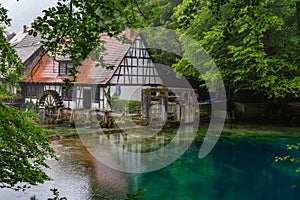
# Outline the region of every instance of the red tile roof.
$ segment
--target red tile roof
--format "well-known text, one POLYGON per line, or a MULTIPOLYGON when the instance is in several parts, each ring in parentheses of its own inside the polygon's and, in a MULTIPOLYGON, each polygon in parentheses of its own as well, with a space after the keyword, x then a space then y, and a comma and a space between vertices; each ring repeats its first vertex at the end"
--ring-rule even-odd
MULTIPOLYGON (((128 51, 130 47, 130 44, 124 43, 114 38, 112 38, 105 34, 102 34, 101 39, 106 42, 104 45, 106 51, 103 57, 104 62, 109 65, 114 66, 112 70, 108 70, 102 67, 100 62, 94 61, 90 59, 85 60, 83 64, 79 69, 78 78, 77 83, 84 84, 100 84, 104 85, 107 84, 119 66, 128 51)), ((53 62, 49 55, 45 54, 38 64, 33 68, 32 72, 28 74, 24 82, 35 82, 58 83, 62 83, 65 77, 58 74, 58 62, 53 62)), ((127 29, 126 28, 125 33, 126 37, 132 41, 134 41, 138 34, 127 29)))

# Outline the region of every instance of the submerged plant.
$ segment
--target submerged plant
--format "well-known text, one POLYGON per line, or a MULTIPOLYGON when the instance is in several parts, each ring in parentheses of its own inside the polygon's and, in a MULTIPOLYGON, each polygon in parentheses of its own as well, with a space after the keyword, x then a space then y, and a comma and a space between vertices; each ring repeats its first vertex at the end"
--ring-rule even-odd
POLYGON ((145 194, 147 190, 144 188, 145 189, 138 188, 137 192, 135 193, 128 193, 127 196, 126 200, 138 200, 145 195, 145 194))

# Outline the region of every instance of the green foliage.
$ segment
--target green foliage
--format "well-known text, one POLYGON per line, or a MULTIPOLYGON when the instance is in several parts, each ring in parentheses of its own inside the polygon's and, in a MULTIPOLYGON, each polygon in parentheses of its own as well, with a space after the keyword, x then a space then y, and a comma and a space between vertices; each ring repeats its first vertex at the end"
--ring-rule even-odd
POLYGON ((163 26, 169 28, 173 28, 174 23, 173 25, 172 17, 174 8, 182 3, 182 0, 171 0, 173 1, 167 0, 150 0, 146 3, 145 8, 145 9, 149 9, 154 8, 155 11, 159 13, 160 14, 156 17, 150 18, 149 21, 150 26, 154 27, 163 26))
POLYGON ((141 101, 137 100, 129 100, 128 103, 129 113, 140 113, 141 111, 141 101))
POLYGON ((128 109, 129 113, 139 113, 141 110, 141 101, 135 100, 121 100, 120 101, 119 96, 115 95, 112 98, 112 109, 119 112, 124 112, 126 106, 128 109))
MULTIPOLYGON (((151 7, 149 6, 152 5, 157 5, 154 7, 159 14, 157 17, 153 17, 148 20, 149 22, 150 27, 157 27, 162 26, 169 29, 175 29, 174 23, 172 19, 172 16, 176 7, 182 3, 182 0, 171 0, 173 1, 165 0, 150 0, 146 3, 145 8, 151 7)), ((171 52, 161 49, 157 49, 153 48, 155 49, 149 49, 149 50, 151 57, 155 63, 158 63, 163 64, 167 66, 172 66, 172 65, 176 60, 178 56, 179 55, 176 55, 171 52)), ((169 35, 162 31, 162 32, 152 35, 151 38, 147 38, 147 43, 151 46, 162 46, 159 44, 167 42, 168 40, 168 45, 173 45, 175 50, 176 49, 180 48, 178 46, 179 42, 169 38, 169 35)), ((162 68, 162 70, 164 70, 167 75, 169 70, 173 72, 174 71, 169 68, 170 67, 162 68)), ((151 35, 151 33, 147 34, 151 35)))
MULTIPOLYGON (((295 157, 288 155, 284 156, 276 156, 275 158, 275 162, 287 161, 298 165, 297 169, 296 170, 297 173, 300 172, 300 167, 299 165, 300 161, 300 157, 295 157)), ((288 144, 287 146, 287 150, 291 151, 295 151, 299 150, 300 146, 300 143, 299 143, 295 145, 293 144, 288 144)))
POLYGON ((49 177, 42 171, 41 167, 48 167, 45 161, 48 156, 54 156, 54 153, 50 146, 47 138, 41 128, 36 126, 33 122, 29 121, 24 113, 11 107, 7 106, 0 101, 0 164, 0 179, 1 187, 5 187, 15 189, 20 189, 20 186, 14 186, 19 182, 25 182, 31 184, 43 183, 45 180, 49 180, 49 177))
POLYGON ((11 47, 6 38, 5 34, 4 27, 10 25, 10 20, 7 15, 7 10, 0 5, 0 75, 1 79, 0 84, 0 96, 3 97, 8 97, 12 96, 11 92, 8 87, 14 87, 18 89, 19 89, 17 82, 21 79, 21 73, 24 66, 23 65, 17 55, 15 49, 11 47))
MULTIPOLYGON (((31 120, 32 115, 25 113, 14 108, 7 106, 0 100, 0 184, 0 188, 10 188, 16 190, 26 190, 29 186, 25 185, 21 186, 17 184, 22 182, 34 185, 38 183, 42 183, 50 178, 42 171, 42 167, 48 167, 45 161, 48 156, 54 156, 54 151, 50 146, 49 142, 42 129, 36 126, 31 120)), ((15 49, 10 46, 6 39, 4 31, 4 26, 10 26, 10 20, 7 15, 7 10, 0 5, 0 75, 1 79, 0 86, 0 97, 5 97, 12 96, 9 86, 19 89, 18 82, 22 77, 22 73, 23 65, 17 55, 15 49)))
MULTIPOLYGON (((92 56, 93 60, 96 60, 102 63, 102 66, 106 66, 103 60, 104 49, 105 51, 104 43, 99 36, 106 32, 109 36, 113 36, 122 41, 125 41, 125 37, 118 35, 121 33, 124 26, 133 28, 137 28, 147 25, 147 19, 157 16, 157 12, 155 6, 151 5, 148 9, 142 9, 145 5, 145 1, 141 0, 134 0, 130 1, 122 0, 71 0, 68 5, 65 0, 58 0, 56 7, 53 7, 43 11, 44 15, 43 17, 37 17, 38 23, 34 25, 34 29, 30 33, 36 36, 38 31, 44 40, 42 41, 44 47, 55 55, 69 56, 75 66, 79 66, 87 57, 92 56), (96 56, 92 52, 96 52, 96 56)), ((66 79, 66 84, 76 81, 76 75, 79 69, 75 68, 70 72, 75 79, 66 79)))
POLYGON ((37 108, 38 108, 37 104, 35 103, 31 100, 29 101, 25 101, 25 103, 23 103, 22 108, 23 109, 27 112, 37 112, 37 108))
MULTIPOLYGON (((243 0, 228 0, 224 1, 214 0, 184 0, 182 4, 176 7, 173 17, 178 31, 189 36, 198 42, 206 50, 218 67, 226 84, 235 89, 235 92, 243 90, 264 94, 271 98, 283 98, 288 95, 296 97, 300 97, 300 82, 299 77, 300 73, 299 64, 299 32, 297 32, 295 13, 295 4, 288 1, 283 2, 272 0, 265 2, 261 0, 241 1, 243 0), (282 4, 289 5, 283 9, 276 9, 282 4)), ((189 44, 185 44, 185 41, 181 41, 185 52, 185 56, 174 65, 175 70, 181 71, 184 75, 191 75, 203 79, 203 77, 196 72, 186 58, 190 58, 196 50, 189 44)), ((204 67, 209 66, 211 63, 200 63, 204 67)))
MULTIPOLYGON (((24 113, 29 120, 33 121, 37 121, 39 120, 37 112, 38 107, 37 104, 30 100, 31 101, 25 101, 22 106, 21 108, 24 112, 24 113)), ((46 132, 45 133, 46 135, 46 132)))

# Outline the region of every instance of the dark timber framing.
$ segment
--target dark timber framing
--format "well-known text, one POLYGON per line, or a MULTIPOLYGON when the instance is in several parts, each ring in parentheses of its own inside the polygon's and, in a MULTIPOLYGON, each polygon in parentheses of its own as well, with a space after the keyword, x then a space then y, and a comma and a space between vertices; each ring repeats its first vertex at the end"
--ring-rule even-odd
MULTIPOLYGON (((162 85, 162 81, 145 45, 145 43, 140 35, 136 34, 132 39, 133 43, 131 45, 117 44, 114 40, 112 44, 117 46, 111 46, 111 50, 107 48, 113 57, 114 67, 115 67, 112 73, 104 71, 104 76, 99 75, 92 67, 96 64, 89 64, 85 71, 77 76, 82 75, 83 82, 74 83, 72 89, 66 90, 63 86, 63 79, 69 77, 68 75, 67 68, 71 67, 72 65, 70 60, 59 60, 53 61, 49 60, 46 53, 43 58, 32 70, 32 77, 23 82, 20 83, 22 88, 22 94, 25 98, 38 101, 44 92, 48 90, 55 90, 62 98, 66 107, 69 107, 73 109, 80 109, 87 107, 91 104, 93 109, 105 110, 109 109, 105 93, 109 87, 123 86, 135 88, 137 86, 155 86, 162 85), (97 79, 93 78, 95 77, 100 77, 97 79)), ((108 56, 110 60, 112 58, 108 56)))

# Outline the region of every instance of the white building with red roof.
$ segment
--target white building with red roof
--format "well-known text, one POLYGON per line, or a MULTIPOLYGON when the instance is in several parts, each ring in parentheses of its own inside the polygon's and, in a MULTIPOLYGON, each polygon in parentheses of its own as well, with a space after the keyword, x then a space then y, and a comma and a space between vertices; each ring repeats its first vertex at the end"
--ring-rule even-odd
MULTIPOLYGON (((80 66, 77 80, 74 84, 72 90, 65 90, 63 87, 63 79, 70 78, 67 68, 73 67, 72 62, 68 57, 56 57, 55 62, 51 57, 51 52, 44 53, 41 57, 37 56, 34 60, 36 62, 27 73, 24 80, 20 83, 22 90, 22 94, 27 100, 31 100, 38 103, 42 107, 51 108, 68 107, 72 109, 90 109, 107 110, 111 109, 107 101, 107 92, 109 91, 110 95, 117 93, 120 99, 141 100, 141 87, 150 86, 158 86, 163 84, 162 80, 151 58, 141 35, 128 29, 124 31, 125 36, 131 41, 131 44, 123 42, 113 37, 104 34, 100 37, 105 43, 104 47, 106 51, 102 57, 106 65, 113 66, 111 70, 103 67, 100 62, 92 60, 88 57, 80 66)), ((25 33, 15 39, 21 38, 13 45, 17 47, 24 44, 23 48, 30 48, 40 49, 39 37, 35 38, 25 33), (31 41, 30 45, 27 41, 31 41)), ((23 52, 22 47, 17 52, 23 52)), ((25 58, 22 54, 20 55, 25 58)))

